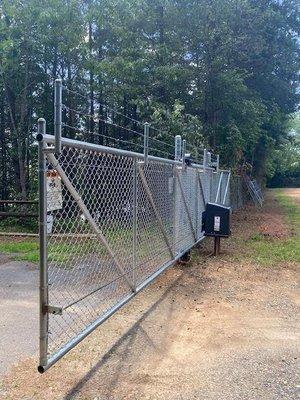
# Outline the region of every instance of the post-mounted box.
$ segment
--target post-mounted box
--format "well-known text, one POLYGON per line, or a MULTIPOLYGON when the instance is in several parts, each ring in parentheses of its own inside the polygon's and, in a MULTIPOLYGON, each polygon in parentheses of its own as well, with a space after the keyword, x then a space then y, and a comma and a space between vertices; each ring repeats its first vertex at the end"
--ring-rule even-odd
POLYGON ((223 237, 227 237, 231 234, 230 225, 230 220, 231 208, 229 207, 213 203, 207 203, 205 212, 203 212, 202 219, 202 228, 206 236, 223 237))

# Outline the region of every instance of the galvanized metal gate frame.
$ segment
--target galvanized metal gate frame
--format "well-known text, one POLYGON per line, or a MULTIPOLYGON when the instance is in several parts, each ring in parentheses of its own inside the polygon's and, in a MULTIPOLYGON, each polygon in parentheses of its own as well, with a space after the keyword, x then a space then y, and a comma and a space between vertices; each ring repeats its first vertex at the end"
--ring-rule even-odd
MULTIPOLYGON (((156 206, 142 166, 150 160, 172 165, 174 169, 174 175, 187 219, 190 233, 193 238, 193 246, 200 242, 204 237, 202 233, 198 234, 198 222, 199 200, 197 194, 194 199, 196 212, 194 223, 182 183, 180 174, 184 173, 186 167, 184 151, 181 161, 175 154, 175 160, 164 159, 148 155, 147 144, 147 129, 145 137, 145 154, 136 153, 59 137, 59 144, 56 136, 46 135, 46 127, 45 120, 40 119, 38 123, 38 133, 37 138, 39 145, 39 197, 40 211, 39 215, 40 237, 40 357, 38 371, 42 373, 50 367, 126 303, 164 271, 182 257, 188 249, 187 248, 174 252, 159 211, 156 206), (47 209, 46 186, 46 162, 56 169, 64 185, 74 200, 94 232, 96 239, 104 246, 130 290, 129 294, 121 299, 110 309, 85 328, 81 333, 64 345, 54 354, 48 355, 49 314, 60 315, 75 303, 68 304, 64 307, 59 307, 55 304, 49 304, 48 295, 49 285, 47 263, 47 209), (109 242, 93 217, 79 194, 55 156, 55 152, 59 152, 62 146, 69 146, 75 148, 133 157, 134 161, 133 210, 133 266, 131 280, 128 275, 124 270, 109 242), (158 265, 156 271, 141 283, 137 284, 135 279, 137 242, 137 176, 140 180, 155 215, 158 227, 170 255, 170 260, 162 265, 158 265)), ((205 197, 205 191, 199 174, 204 173, 204 179, 207 179, 205 175, 207 171, 213 172, 213 168, 206 164, 202 165, 193 164, 192 167, 195 172, 195 181, 196 193, 200 193, 203 208, 211 196, 207 192, 205 197)), ((228 196, 230 174, 227 170, 227 177, 226 189, 223 198, 223 204, 228 196)), ((215 202, 220 199, 220 187, 223 177, 223 172, 221 172, 215 202)), ((95 289, 92 293, 102 288, 95 289)), ((80 301, 84 298, 80 298, 76 301, 80 301)), ((183 142, 183 151, 185 146, 183 142)))

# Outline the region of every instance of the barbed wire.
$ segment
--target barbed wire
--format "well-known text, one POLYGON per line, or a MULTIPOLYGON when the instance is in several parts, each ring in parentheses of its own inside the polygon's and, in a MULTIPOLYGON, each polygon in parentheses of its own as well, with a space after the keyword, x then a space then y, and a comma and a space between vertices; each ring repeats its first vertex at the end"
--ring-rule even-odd
MULTIPOLYGON (((111 121, 108 121, 96 115, 88 114, 78 110, 73 109, 63 104, 63 108, 67 110, 78 114, 85 117, 93 120, 93 122, 98 123, 100 121, 110 126, 113 126, 133 133, 139 135, 139 136, 144 138, 144 134, 140 132, 121 125, 115 123, 111 121)), ((155 142, 173 149, 175 149, 175 145, 173 144, 168 143, 159 139, 151 137, 149 137, 149 141, 150 140, 156 141, 155 142)), ((164 153, 167 154, 171 155, 171 153, 167 152, 164 153)), ((157 150, 159 149, 155 149, 153 150, 157 150)), ((73 127, 68 126, 71 128, 73 127)), ((172 156, 173 158, 173 153, 172 156)))
MULTIPOLYGON (((144 123, 134 118, 130 117, 117 109, 95 99, 96 106, 103 107, 105 111, 110 111, 112 115, 109 115, 106 120, 97 113, 91 114, 78 110, 74 109, 63 104, 63 108, 67 111, 75 113, 90 120, 95 123, 104 123, 107 127, 111 126, 134 134, 144 138, 144 133, 115 122, 113 119, 115 114, 121 116, 139 126, 144 126, 144 123)), ((152 140, 158 144, 171 148, 175 151, 175 136, 167 131, 158 128, 150 124, 149 127, 149 140, 152 140), (152 137, 150 134, 151 131, 157 132, 162 136, 168 137, 172 139, 174 144, 167 143, 167 142, 156 137, 152 137)), ((200 164, 203 163, 203 154, 201 158, 199 153, 204 151, 204 147, 198 147, 186 141, 186 149, 191 155, 191 159, 200 164)), ((89 96, 70 89, 63 85, 63 89, 72 94, 77 95, 84 99, 90 101, 91 100, 89 96)), ((124 143, 131 144, 136 146, 138 144, 122 139, 118 139, 114 137, 98 133, 97 135, 108 139, 117 140, 124 143)), ((174 155, 167 151, 156 149, 152 147, 151 151, 158 151, 174 158, 174 155)), ((87 134, 96 134, 96 133, 85 129, 84 132, 87 134)), ((216 162, 217 158, 212 153, 212 162, 216 162), (215 161, 213 161, 214 157, 215 161)), ((76 129, 82 132, 79 128, 68 126, 71 129, 76 129)))
MULTIPOLYGON (((128 119, 135 123, 139 125, 143 125, 144 124, 140 121, 128 116, 112 107, 108 105, 97 100, 96 99, 96 104, 107 109, 112 111, 114 113, 128 119)), ((87 95, 83 95, 78 92, 74 91, 63 86, 64 89, 69 92, 75 94, 79 95, 81 97, 90 101, 90 99, 87 95)))
MULTIPOLYGON (((101 106, 112 111, 114 113, 130 120, 135 123, 139 125, 143 125, 146 124, 138 120, 128 116, 118 110, 115 109, 115 108, 108 105, 99 101, 100 100, 96 100, 97 105, 101 106)), ((157 131, 157 132, 170 137, 174 140, 175 136, 166 131, 164 131, 155 127, 151 124, 150 129, 157 131)), ((90 103, 90 99, 88 95, 83 95, 78 92, 72 90, 67 88, 66 86, 63 86, 64 89, 69 92, 77 95, 89 101, 90 103)))
POLYGON ((83 116, 88 118, 93 119, 93 122, 97 123, 100 121, 108 125, 112 126, 129 131, 138 135, 142 137, 144 137, 144 134, 140 132, 121 125, 115 123, 111 121, 108 121, 98 116, 93 115, 84 113, 78 110, 73 109, 65 105, 62 106, 65 108, 65 109, 83 116))
MULTIPOLYGON (((122 139, 107 135, 96 132, 90 131, 84 128, 76 127, 69 125, 65 123, 62 123, 62 126, 73 130, 77 132, 83 133, 90 136, 96 136, 100 137, 100 136, 104 138, 133 146, 137 146, 141 148, 144 148, 144 144, 142 144, 122 139)), ((168 156, 168 159, 170 156, 173 160, 174 155, 169 152, 149 146, 147 151, 152 151, 155 153, 160 153, 168 156)), ((143 152, 139 153, 143 155, 143 152)))

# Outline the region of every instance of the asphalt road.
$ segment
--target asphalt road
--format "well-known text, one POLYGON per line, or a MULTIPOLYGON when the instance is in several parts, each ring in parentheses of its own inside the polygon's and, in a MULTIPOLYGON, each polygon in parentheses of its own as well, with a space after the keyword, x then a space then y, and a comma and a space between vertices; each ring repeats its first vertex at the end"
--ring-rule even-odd
POLYGON ((37 268, 27 263, 11 261, 5 256, 0 254, 0 352, 0 375, 4 374, 16 363, 20 360, 32 355, 37 351, 38 343, 38 272, 37 268))

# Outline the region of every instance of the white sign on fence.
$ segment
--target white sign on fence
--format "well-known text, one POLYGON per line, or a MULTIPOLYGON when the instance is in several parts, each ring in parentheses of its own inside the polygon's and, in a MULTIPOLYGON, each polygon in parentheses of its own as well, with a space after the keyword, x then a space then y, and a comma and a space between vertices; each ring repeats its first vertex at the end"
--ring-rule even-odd
POLYGON ((47 186, 47 212, 62 209, 63 204, 61 179, 57 171, 55 170, 49 170, 51 171, 47 171, 47 180, 46 178, 47 186))

